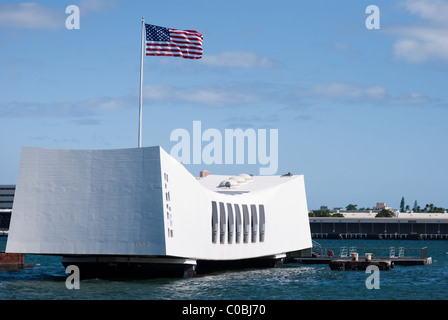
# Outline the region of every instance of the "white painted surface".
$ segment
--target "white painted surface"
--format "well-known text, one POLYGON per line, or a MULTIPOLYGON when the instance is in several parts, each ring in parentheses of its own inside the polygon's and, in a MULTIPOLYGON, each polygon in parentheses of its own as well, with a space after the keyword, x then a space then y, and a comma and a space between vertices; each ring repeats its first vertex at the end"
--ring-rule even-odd
POLYGON ((57 150, 30 148, 23 148, 22 152, 9 236, 6 250, 10 252, 57 254, 165 254, 162 209, 159 146, 154 148, 85 151, 81 150, 57 150))
POLYGON ((23 148, 7 248, 8 252, 47 254, 165 255, 195 259, 224 260, 250 258, 280 254, 312 247, 303 175, 283 177, 277 176, 254 176, 253 180, 230 189, 218 188, 220 181, 231 177, 210 175, 199 180, 193 176, 177 161, 159 147, 134 149, 110 150, 56 150, 23 148), (228 243, 227 232, 224 243, 212 243, 212 200, 220 203, 244 206, 265 205, 265 237, 262 243, 257 234, 257 242, 228 243))

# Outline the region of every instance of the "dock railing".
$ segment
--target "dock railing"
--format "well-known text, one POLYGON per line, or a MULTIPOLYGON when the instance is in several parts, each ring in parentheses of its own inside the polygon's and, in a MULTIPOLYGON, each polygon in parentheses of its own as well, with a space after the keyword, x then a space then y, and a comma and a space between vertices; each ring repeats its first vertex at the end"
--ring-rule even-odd
POLYGON ((358 253, 360 260, 364 257, 366 253, 372 254, 372 259, 385 259, 390 258, 394 259, 405 258, 424 259, 428 257, 427 252, 427 247, 419 248, 391 247, 349 247, 345 246, 339 247, 331 247, 323 246, 317 243, 317 245, 313 246, 313 250, 317 255, 322 256, 330 256, 333 258, 350 258, 352 253, 358 253))

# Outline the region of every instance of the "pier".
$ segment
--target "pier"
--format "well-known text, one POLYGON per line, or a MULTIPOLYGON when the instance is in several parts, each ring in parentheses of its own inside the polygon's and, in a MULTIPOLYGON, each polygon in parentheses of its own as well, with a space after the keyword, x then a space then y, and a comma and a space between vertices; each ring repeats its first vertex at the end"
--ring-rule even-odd
MULTIPOLYGON (((372 263, 384 262, 386 265, 390 262, 390 269, 395 265, 403 265, 407 266, 422 265, 428 265, 432 264, 432 258, 428 256, 427 247, 420 248, 390 247, 377 248, 367 247, 349 247, 345 246, 339 247, 325 247, 314 241, 313 242, 313 252, 311 257, 300 257, 294 258, 294 261, 298 263, 309 264, 330 264, 335 261, 339 261, 339 265, 344 264, 349 265, 349 262, 354 260, 353 256, 361 257, 360 259, 364 259, 363 257, 370 257, 367 260, 372 263)), ((361 263, 359 267, 360 268, 364 267, 361 263)), ((357 257, 355 260, 360 261, 357 257)))
POLYGON ((336 270, 340 271, 345 270, 366 270, 370 266, 376 266, 379 270, 383 271, 392 269, 394 264, 389 260, 368 261, 364 260, 332 260, 329 264, 331 270, 336 270))

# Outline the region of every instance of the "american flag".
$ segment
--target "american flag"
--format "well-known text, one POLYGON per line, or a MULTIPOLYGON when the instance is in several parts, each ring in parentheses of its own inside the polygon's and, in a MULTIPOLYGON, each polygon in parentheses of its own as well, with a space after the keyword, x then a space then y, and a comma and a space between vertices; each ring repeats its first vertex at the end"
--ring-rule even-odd
POLYGON ((203 50, 202 49, 203 36, 199 32, 192 30, 181 30, 168 28, 147 24, 145 24, 146 30, 146 56, 170 56, 181 57, 191 59, 201 59, 203 50))

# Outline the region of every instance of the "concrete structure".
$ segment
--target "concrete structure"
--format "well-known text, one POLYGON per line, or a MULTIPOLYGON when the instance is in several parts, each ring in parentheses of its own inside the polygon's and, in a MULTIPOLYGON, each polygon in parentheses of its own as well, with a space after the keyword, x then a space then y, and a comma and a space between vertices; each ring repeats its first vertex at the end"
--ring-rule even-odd
POLYGON ((0 210, 3 209, 12 209, 15 191, 15 185, 0 185, 0 210))
POLYGON ((16 253, 62 255, 64 265, 75 264, 85 271, 100 270, 106 272, 114 266, 121 270, 126 269, 135 275, 140 269, 144 275, 176 269, 182 271, 200 269, 202 262, 240 262, 254 259, 277 262, 288 256, 300 255, 304 252, 310 252, 312 247, 303 175, 278 176, 251 176, 243 174, 236 176, 203 175, 202 179, 193 177, 181 164, 159 147, 144 148, 112 150, 61 150, 24 148, 22 152, 10 230, 6 251, 16 253))
POLYGON ((5 232, 9 227, 15 192, 15 185, 0 185, 0 236, 5 235, 5 232))
POLYGON ((392 207, 388 207, 384 202, 378 202, 375 207, 372 208, 373 211, 379 211, 384 209, 387 210, 391 210, 391 211, 393 210, 392 207))

